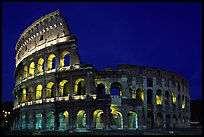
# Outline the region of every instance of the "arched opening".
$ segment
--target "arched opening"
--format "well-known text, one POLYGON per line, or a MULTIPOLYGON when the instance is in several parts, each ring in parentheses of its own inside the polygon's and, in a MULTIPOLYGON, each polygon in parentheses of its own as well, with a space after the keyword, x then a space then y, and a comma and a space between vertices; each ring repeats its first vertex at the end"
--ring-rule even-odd
POLYGON ((163 126, 163 118, 161 113, 157 113, 156 122, 157 128, 162 128, 163 126))
POLYGON ((153 128, 154 123, 153 114, 150 112, 148 112, 147 119, 147 128, 151 128, 149 129, 153 128))
POLYGON ((170 115, 168 113, 166 116, 166 128, 170 128, 170 115))
POLYGON ((32 129, 33 127, 33 117, 31 112, 28 116, 28 129, 32 129))
POLYGON ((98 95, 102 94, 106 94, 105 89, 105 85, 101 83, 99 84, 97 84, 97 93, 98 95))
POLYGON ((53 82, 49 82, 47 85, 46 92, 46 98, 53 98, 54 96, 54 85, 53 87, 54 83, 53 82))
POLYGON ((153 91, 150 89, 148 89, 147 92, 147 104, 150 104, 148 105, 152 104, 152 97, 153 91))
POLYGON ((169 105, 169 91, 167 89, 165 92, 165 104, 168 105, 169 105))
POLYGON ((173 127, 175 128, 177 124, 177 119, 175 113, 173 116, 173 127))
POLYGON ((32 62, 30 63, 29 72, 30 76, 34 76, 35 64, 36 63, 32 62))
POLYGON ((84 110, 80 110, 77 115, 77 128, 86 128, 86 114, 84 110))
POLYGON ((144 99, 144 91, 141 89, 139 87, 136 91, 136 99, 143 101, 144 99))
POLYGON ((60 91, 59 89, 59 93, 60 97, 67 96, 69 95, 69 88, 68 81, 66 80, 62 80, 59 85, 60 91))
POLYGON ((133 112, 134 111, 129 111, 128 116, 128 128, 133 129, 137 129, 138 127, 138 118, 137 113, 133 112))
POLYGON ((70 66, 70 56, 68 51, 66 50, 65 50, 61 53, 60 58, 60 67, 69 66, 70 66))
POLYGON ((85 80, 82 78, 78 78, 75 82, 74 91, 75 95, 85 95, 85 80))
POLYGON ((42 58, 41 57, 38 61, 38 73, 39 73, 43 72, 44 68, 43 70, 44 66, 43 68, 44 59, 42 58))
POLYGON ((28 67, 26 65, 24 68, 24 78, 27 78, 28 76, 28 67))
POLYGON ((176 104, 176 95, 174 91, 172 91, 172 104, 176 104))
POLYGON ((22 103, 25 102, 26 102, 26 92, 25 88, 22 92, 22 103))
POLYGON ((50 54, 52 55, 49 55, 47 64, 48 70, 55 69, 56 59, 55 60, 56 56, 54 54, 50 54))
POLYGON ((42 129, 42 114, 41 113, 37 113, 35 119, 36 117, 36 122, 35 129, 42 129))
POLYGON ((99 129, 103 129, 104 127, 105 120, 104 113, 103 111, 98 109, 99 110, 95 110, 93 115, 94 117, 93 121, 94 123, 94 128, 99 129))
POLYGON ((162 93, 160 89, 158 89, 156 95, 156 105, 161 105, 162 103, 162 93))
POLYGON ((34 95, 33 90, 33 88, 31 87, 29 87, 28 92, 28 97, 29 101, 32 101, 33 99, 33 93, 34 95))
POLYGON ((69 115, 68 111, 63 112, 59 113, 59 130, 67 130, 68 129, 69 121, 69 115))
POLYGON ((116 82, 115 82, 111 84, 110 95, 113 96, 122 96, 122 87, 120 83, 116 82))
POLYGON ((54 130, 54 112, 49 112, 48 114, 47 112, 46 119, 46 129, 49 130, 54 130))
POLYGON ((42 85, 38 85, 36 89, 36 99, 42 99, 42 85))
POLYGON ((185 109, 185 98, 183 94, 182 97, 182 109, 185 109))
POLYGON ((22 129, 25 129, 26 127, 26 115, 24 115, 26 114, 22 115, 22 129))
POLYGON ((123 129, 123 117, 121 113, 115 110, 111 112, 113 116, 114 121, 116 125, 118 128, 119 129, 123 129))
POLYGON ((178 95, 178 104, 179 108, 181 105, 180 100, 181 102, 181 98, 179 93, 178 95))

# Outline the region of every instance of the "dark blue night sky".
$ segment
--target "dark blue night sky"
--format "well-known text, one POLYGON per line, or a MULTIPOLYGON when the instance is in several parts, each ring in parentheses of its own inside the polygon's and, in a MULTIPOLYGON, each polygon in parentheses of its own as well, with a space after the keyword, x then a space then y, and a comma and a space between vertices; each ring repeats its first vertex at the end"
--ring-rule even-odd
POLYGON ((92 64, 98 69, 103 69, 107 66, 111 66, 115 67, 116 64, 132 64, 146 66, 158 67, 172 71, 184 77, 189 80, 190 84, 191 99, 202 99, 202 16, 202 10, 201 3, 191 3, 187 2, 181 3, 157 3, 155 2, 151 3, 147 2, 143 3, 138 2, 132 3, 119 2, 109 3, 111 2, 103 3, 99 2, 93 3, 85 2, 69 3, 31 3, 33 2, 23 3, 18 2, 16 3, 2 3, 2 87, 2 102, 7 101, 13 101, 12 91, 15 84, 14 78, 15 62, 15 45, 21 33, 35 21, 45 15, 56 10, 60 10, 65 17, 72 33, 78 37, 78 47, 81 60, 83 64, 92 64))

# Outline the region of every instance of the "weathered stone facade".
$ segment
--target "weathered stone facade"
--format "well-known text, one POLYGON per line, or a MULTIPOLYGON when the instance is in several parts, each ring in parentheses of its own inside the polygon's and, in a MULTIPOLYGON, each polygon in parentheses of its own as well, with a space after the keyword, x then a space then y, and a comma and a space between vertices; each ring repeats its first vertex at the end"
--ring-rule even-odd
POLYGON ((131 65, 117 65, 117 69, 107 68, 102 71, 98 71, 91 64, 83 65, 80 62, 80 58, 78 53, 77 38, 70 33, 66 20, 58 10, 41 18, 35 22, 24 31, 17 42, 16 49, 16 65, 15 76, 16 84, 13 93, 15 98, 14 105, 15 120, 12 129, 15 130, 50 130, 91 129, 127 129, 166 128, 190 127, 190 93, 188 81, 182 77, 172 72, 163 69, 143 66, 131 65))

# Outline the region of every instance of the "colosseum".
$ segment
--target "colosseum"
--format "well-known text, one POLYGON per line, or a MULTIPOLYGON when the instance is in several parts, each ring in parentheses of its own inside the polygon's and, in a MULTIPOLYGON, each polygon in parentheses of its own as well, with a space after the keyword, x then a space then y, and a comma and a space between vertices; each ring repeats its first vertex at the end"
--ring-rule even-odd
POLYGON ((52 130, 56 131, 79 130, 137 130, 160 128, 181 128, 190 127, 190 90, 188 82, 186 79, 173 72, 159 68, 144 66, 118 64, 115 69, 108 67, 103 70, 98 70, 91 64, 81 64, 80 57, 78 53, 77 37, 71 34, 68 25, 64 16, 57 10, 39 19, 32 24, 22 33, 17 42, 16 47, 15 87, 13 91, 14 98, 14 112, 15 116, 12 128, 12 130, 52 130))

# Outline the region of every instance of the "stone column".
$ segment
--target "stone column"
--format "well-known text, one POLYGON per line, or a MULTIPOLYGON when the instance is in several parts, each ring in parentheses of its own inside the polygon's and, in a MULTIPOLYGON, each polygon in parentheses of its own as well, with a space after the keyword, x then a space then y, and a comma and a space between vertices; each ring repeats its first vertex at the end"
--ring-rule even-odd
POLYGON ((46 118, 46 114, 47 114, 44 110, 42 113, 42 129, 45 130, 46 128, 46 121, 47 123, 46 118))
POLYGON ((69 99, 72 99, 73 95, 74 89, 73 79, 72 76, 70 77, 68 83, 69 81, 69 88, 70 92, 69 99))
MULTIPOLYGON (((143 101, 144 105, 144 116, 147 117, 147 110, 148 106, 147 99, 147 85, 146 84, 147 80, 146 76, 143 76, 143 86, 142 84, 144 91, 144 103, 143 101)), ((146 121, 146 118, 145 119, 146 121)))
POLYGON ((34 78, 38 73, 38 60, 37 56, 34 60, 34 65, 35 63, 34 68, 34 78))
POLYGON ((56 64, 55 68, 58 72, 58 70, 60 67, 60 54, 58 50, 56 53, 55 51, 56 58, 55 56, 56 60, 56 64))
POLYGON ((54 117, 54 130, 58 130, 59 128, 59 114, 57 110, 55 108, 54 117))
POLYGON ((55 89, 54 102, 58 101, 59 99, 59 80, 57 78, 54 83, 55 89))
POLYGON ((109 108, 110 107, 106 106, 105 111, 105 124, 104 122, 105 125, 104 126, 106 130, 109 129, 110 124, 109 121, 109 112, 110 114, 109 108))

